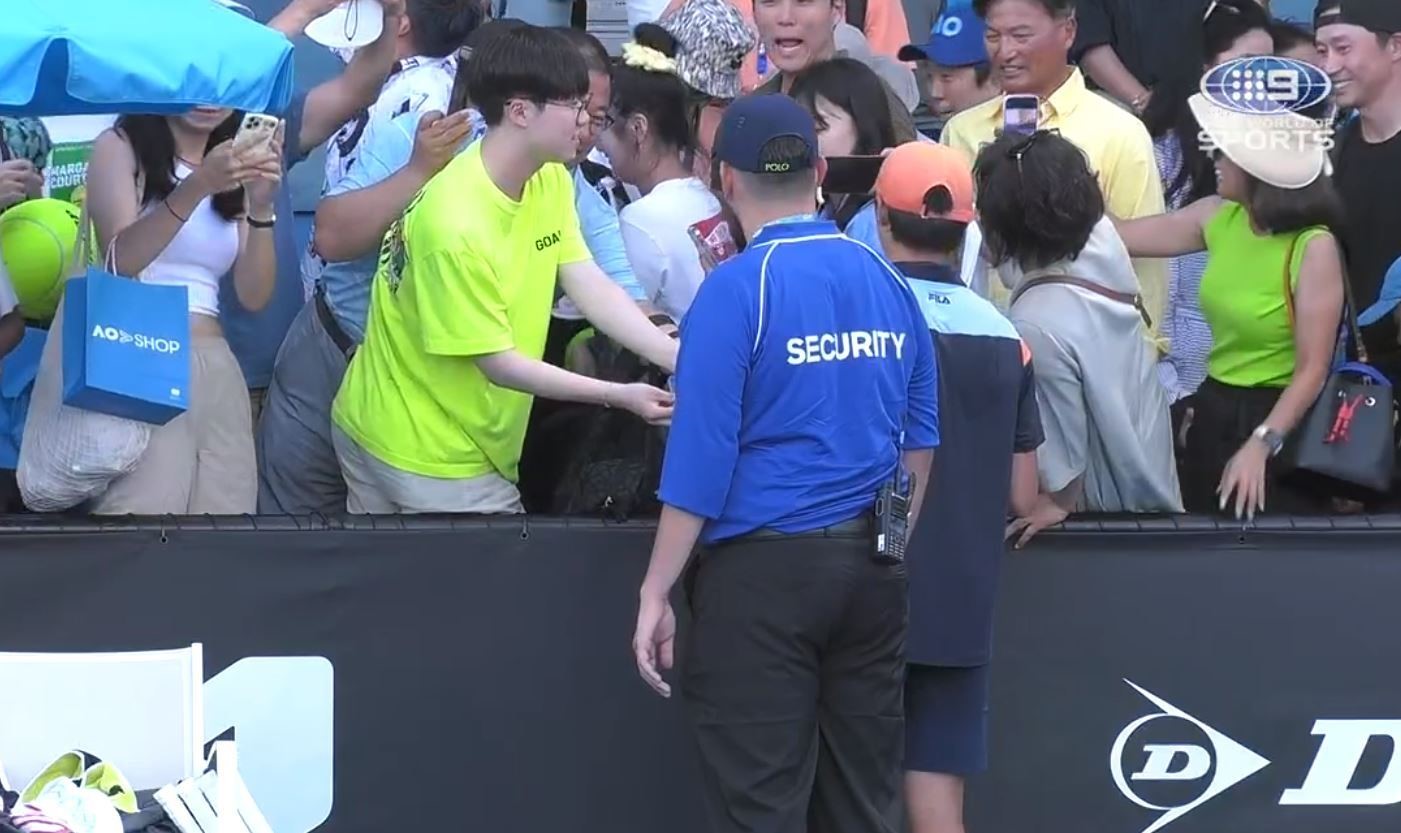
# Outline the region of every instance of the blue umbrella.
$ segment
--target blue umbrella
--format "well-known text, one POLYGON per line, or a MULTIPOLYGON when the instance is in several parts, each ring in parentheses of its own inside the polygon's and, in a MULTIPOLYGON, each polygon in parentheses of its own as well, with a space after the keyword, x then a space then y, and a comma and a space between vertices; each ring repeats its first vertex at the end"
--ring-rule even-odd
POLYGON ((279 113, 288 105, 292 90, 292 44, 281 34, 211 0, 9 0, 0 14, 0 114, 43 116, 122 113, 178 113, 197 105, 223 106, 248 111, 279 113))

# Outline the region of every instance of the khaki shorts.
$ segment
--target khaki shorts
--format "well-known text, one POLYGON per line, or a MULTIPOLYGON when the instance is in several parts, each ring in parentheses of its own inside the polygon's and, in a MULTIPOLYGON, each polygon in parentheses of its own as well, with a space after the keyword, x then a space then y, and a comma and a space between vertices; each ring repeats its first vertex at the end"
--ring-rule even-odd
POLYGON ((351 514, 422 514, 433 513, 518 514, 524 511, 519 492, 515 484, 495 473, 464 479, 435 478, 408 472, 391 466, 371 454, 333 423, 332 437, 342 472, 348 488, 347 511, 351 514))

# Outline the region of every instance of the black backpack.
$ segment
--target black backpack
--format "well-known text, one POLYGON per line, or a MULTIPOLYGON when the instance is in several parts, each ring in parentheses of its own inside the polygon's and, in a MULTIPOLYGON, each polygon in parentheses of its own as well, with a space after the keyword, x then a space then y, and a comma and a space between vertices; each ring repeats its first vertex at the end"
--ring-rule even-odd
MULTIPOLYGON (((601 516, 617 521, 658 515, 661 507, 657 497, 667 429, 649 425, 629 411, 572 403, 548 417, 540 428, 564 456, 550 508, 551 514, 601 516)), ((664 371, 652 366, 602 334, 594 334, 586 344, 597 366, 597 378, 620 383, 642 382, 665 388, 667 377, 664 371)))

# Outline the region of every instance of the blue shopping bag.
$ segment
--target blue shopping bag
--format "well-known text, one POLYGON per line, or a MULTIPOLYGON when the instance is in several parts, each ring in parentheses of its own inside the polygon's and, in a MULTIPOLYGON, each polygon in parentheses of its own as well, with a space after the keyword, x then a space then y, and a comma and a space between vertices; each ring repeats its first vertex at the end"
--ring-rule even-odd
POLYGON ((85 275, 66 282, 62 340, 63 402, 70 406, 158 425, 167 423, 187 409, 190 373, 188 300, 186 287, 145 284, 90 268, 85 275))

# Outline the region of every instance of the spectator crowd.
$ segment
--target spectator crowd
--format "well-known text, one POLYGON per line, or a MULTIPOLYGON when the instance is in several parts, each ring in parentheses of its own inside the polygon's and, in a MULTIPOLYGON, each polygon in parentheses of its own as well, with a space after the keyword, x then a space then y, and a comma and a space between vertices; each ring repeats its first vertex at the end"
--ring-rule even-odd
MULTIPOLYGON (((677 506, 705 520, 705 547, 752 535, 808 500, 813 472, 873 497, 872 471, 899 451, 929 468, 914 492, 909 641, 884 653, 924 668, 904 683, 910 713, 908 803, 918 833, 961 833, 962 777, 986 767, 986 680, 998 555, 1075 514, 1321 514, 1395 510, 1393 389, 1401 377, 1401 194, 1401 6, 1394 0, 1318 0, 1311 29, 1274 19, 1258 0, 945 0, 927 38, 910 38, 898 0, 680 0, 628 3, 632 36, 613 56, 588 32, 497 18, 482 0, 380 0, 375 38, 354 44, 338 0, 294 0, 265 24, 290 38, 326 31, 344 62, 337 76, 297 95, 262 142, 239 144, 246 114, 204 105, 177 115, 125 114, 97 138, 66 243, 108 273, 186 291, 190 332, 188 408, 133 435, 122 421, 78 420, 64 403, 63 294, 36 283, 7 246, 7 221, 36 222, 50 140, 37 119, 3 119, 0 154, 0 509, 117 515, 539 513, 638 518, 677 506), (1328 97, 1293 110, 1251 114, 1206 94, 1203 78, 1228 61, 1272 56, 1330 80, 1328 97), (313 231, 299 242, 286 175, 319 146, 327 149, 313 231), (1386 412, 1385 444, 1350 431, 1359 403, 1338 377, 1344 359, 1367 364, 1376 383, 1359 395, 1386 412), (1382 485, 1304 463, 1305 439, 1386 465, 1382 485), (855 378, 880 389, 894 405, 827 401, 855 378), (780 484, 762 508, 735 505, 757 479, 780 484), (86 490, 63 502, 49 486, 78 472, 86 490), (881 327, 811 329, 869 314, 881 327), (916 321, 919 339, 887 322, 916 321), (1011 118, 1028 101, 1032 124, 1011 118)), ((639 644, 644 677, 665 689, 645 646, 669 644, 676 629, 665 604, 685 558, 675 556, 639 644)))
MULTIPOLYGON (((1044 440, 1035 451, 1036 488, 1012 504, 1009 531, 1019 545, 1073 513, 1354 512, 1392 507, 1392 494, 1305 475, 1275 457, 1324 390, 1350 317, 1358 316, 1362 343, 1348 345, 1394 383, 1400 375, 1401 240, 1389 189, 1401 169, 1401 15, 1381 0, 1320 0, 1313 30, 1277 20, 1256 0, 1163 3, 1159 16, 1102 0, 946 0, 926 42, 908 43, 898 2, 676 0, 656 8, 628 5, 635 31, 615 57, 588 33, 496 18, 480 0, 383 0, 380 36, 348 50, 339 75, 296 96, 271 140, 252 157, 232 147, 243 114, 202 106, 178 116, 124 115, 96 141, 82 194, 95 260, 116 274, 188 289, 191 341, 190 405, 74 510, 100 514, 522 512, 634 515, 655 510, 679 335, 709 272, 743 250, 752 233, 730 207, 714 138, 725 109, 740 96, 789 95, 811 115, 825 161, 817 214, 891 262, 902 222, 874 186, 882 158, 909 143, 950 147, 976 187, 976 209, 926 244, 1009 323, 1027 356, 1044 440), (1290 123, 1300 141, 1261 149, 1232 139, 1252 123, 1198 93, 1203 73, 1233 58, 1281 55, 1313 63, 1332 80, 1332 98, 1290 123), (326 147, 323 187, 309 241, 298 244, 285 174, 318 146, 326 147), (1006 96, 1036 97, 1036 128, 1022 135, 1004 130, 1006 96)), ((59 464, 24 431, 57 409, 57 317, 2 285, 5 509, 24 512, 24 469, 59 464)), ((5 120, 0 200, 11 212, 38 195, 49 142, 37 119, 5 120)), ((267 25, 294 39, 338 5, 330 0, 293 0, 267 25)), ((956 488, 935 462, 935 488, 956 488)))

